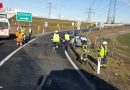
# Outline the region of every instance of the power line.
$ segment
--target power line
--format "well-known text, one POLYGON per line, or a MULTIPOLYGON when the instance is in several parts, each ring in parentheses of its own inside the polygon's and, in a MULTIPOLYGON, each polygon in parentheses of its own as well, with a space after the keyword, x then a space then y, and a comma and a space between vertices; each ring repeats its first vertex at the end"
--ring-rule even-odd
POLYGON ((88 17, 87 22, 90 23, 91 21, 91 15, 95 13, 91 11, 94 9, 90 8, 88 10, 88 17))
POLYGON ((51 11, 53 7, 52 8, 53 3, 49 2, 48 5, 48 11, 49 9, 48 14, 48 18, 51 18, 51 11))
POLYGON ((104 0, 99 0, 99 4, 98 2, 96 9, 104 8, 101 6, 104 5, 104 0))
POLYGON ((96 2, 96 0, 93 0, 89 7, 91 8, 93 5, 93 8, 96 2))
POLYGON ((107 20, 107 23, 115 23, 115 19, 116 9, 116 0, 110 0, 109 8, 107 20))

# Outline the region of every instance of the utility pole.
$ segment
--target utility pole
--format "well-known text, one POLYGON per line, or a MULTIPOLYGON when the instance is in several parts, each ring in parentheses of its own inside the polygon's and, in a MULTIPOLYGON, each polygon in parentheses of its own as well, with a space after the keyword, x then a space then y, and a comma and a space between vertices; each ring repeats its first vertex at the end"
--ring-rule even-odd
POLYGON ((107 23, 109 23, 114 24, 115 22, 116 9, 116 5, 117 1, 115 0, 110 0, 109 8, 108 12, 107 23))
POLYGON ((52 8, 52 3, 50 1, 48 4, 49 13, 48 11, 48 18, 52 17, 51 16, 51 10, 53 7, 52 8))
POLYGON ((115 24, 115 20, 116 12, 117 0, 115 0, 114 5, 114 12, 113 17, 113 21, 115 24))
POLYGON ((61 18, 61 14, 60 12, 58 17, 59 17, 60 20, 61 18))
POLYGON ((86 25, 88 29, 90 26, 92 14, 94 14, 93 10, 90 6, 88 9, 87 15, 88 14, 87 21, 87 25, 86 25))
POLYGON ((88 16, 87 23, 90 23, 91 21, 91 15, 95 13, 91 11, 94 9, 90 8, 88 10, 88 16))

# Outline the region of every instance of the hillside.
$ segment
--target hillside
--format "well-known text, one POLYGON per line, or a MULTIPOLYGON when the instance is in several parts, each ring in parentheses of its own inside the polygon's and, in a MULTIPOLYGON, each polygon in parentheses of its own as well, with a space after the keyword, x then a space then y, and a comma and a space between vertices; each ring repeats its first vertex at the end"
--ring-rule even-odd
MULTIPOLYGON (((106 29, 102 31, 91 32, 89 35, 90 38, 92 42, 92 48, 90 48, 89 56, 89 60, 92 62, 87 65, 86 66, 82 65, 77 61, 76 61, 78 65, 80 65, 83 69, 92 74, 99 77, 101 79, 107 82, 115 87, 120 90, 129 90, 130 86, 130 66, 130 47, 130 31, 129 26, 126 26, 122 27, 117 27, 110 29, 106 29), (108 43, 108 50, 109 54, 107 58, 107 66, 104 70, 104 68, 101 68, 101 74, 99 75, 96 74, 97 66, 94 62, 97 62, 98 52, 98 48, 100 44, 103 40, 106 40, 108 43)), ((82 35, 86 36, 87 34, 88 33, 83 33, 82 35)), ((80 48, 79 49, 80 51, 80 48)))
MULTIPOLYGON (((53 19, 41 18, 37 18, 33 17, 32 22, 30 23, 33 28, 33 34, 42 33, 43 27, 45 22, 48 22, 48 27, 45 28, 45 31, 48 32, 58 30, 60 28, 62 30, 72 29, 77 28, 72 26, 72 22, 73 22, 75 21, 61 20, 53 19), (38 27, 39 25, 41 28, 41 29, 39 32, 38 27), (56 25, 59 24, 59 27, 56 25)), ((16 21, 16 17, 15 16, 11 18, 10 17, 11 28, 11 32, 14 33, 15 33, 16 27, 18 24, 18 22, 21 27, 23 25, 27 26, 28 29, 29 23, 27 22, 20 22, 16 21)), ((86 24, 82 22, 81 25, 81 29, 85 29, 86 28, 86 24)))

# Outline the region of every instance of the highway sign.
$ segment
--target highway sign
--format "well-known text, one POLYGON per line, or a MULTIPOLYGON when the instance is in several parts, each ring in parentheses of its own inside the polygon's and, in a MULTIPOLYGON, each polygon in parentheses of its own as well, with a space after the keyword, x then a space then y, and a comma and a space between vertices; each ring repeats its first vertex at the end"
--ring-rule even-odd
POLYGON ((16 20, 19 21, 32 22, 32 13, 21 12, 17 12, 16 16, 16 20))
POLYGON ((48 27, 48 22, 45 22, 44 25, 46 27, 48 27))
POLYGON ((74 26, 74 22, 72 22, 72 26, 74 26))
POLYGON ((57 24, 58 29, 60 26, 60 24, 57 24))
POLYGON ((38 26, 38 30, 41 30, 41 26, 38 26))

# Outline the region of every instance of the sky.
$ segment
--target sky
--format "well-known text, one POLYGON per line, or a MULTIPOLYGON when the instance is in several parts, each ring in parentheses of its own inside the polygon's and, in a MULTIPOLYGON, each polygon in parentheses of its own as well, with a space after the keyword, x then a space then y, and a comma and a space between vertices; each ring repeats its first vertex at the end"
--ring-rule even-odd
MULTIPOLYGON (((4 8, 10 8, 17 9, 21 10, 25 12, 29 12, 33 13, 33 15, 48 17, 48 11, 49 11, 48 7, 48 3, 50 2, 52 3, 51 16, 51 17, 55 17, 59 18, 60 17, 70 19, 82 20, 87 21, 88 15, 88 10, 91 6, 92 10, 91 19, 93 21, 103 21, 105 22, 107 20, 109 5, 110 0, 0 0, 0 2, 3 2, 4 8)), ((130 0, 117 0, 116 21, 117 22, 121 22, 130 23, 130 0)))

